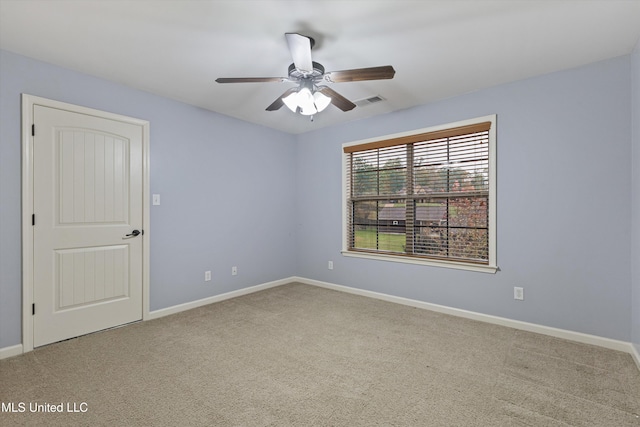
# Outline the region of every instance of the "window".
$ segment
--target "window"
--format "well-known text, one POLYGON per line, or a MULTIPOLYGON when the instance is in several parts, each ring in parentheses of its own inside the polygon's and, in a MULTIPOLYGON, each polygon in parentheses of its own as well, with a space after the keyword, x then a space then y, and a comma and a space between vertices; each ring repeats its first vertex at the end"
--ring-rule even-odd
POLYGON ((496 115, 370 140, 344 144, 344 211, 345 255, 492 272, 496 272, 495 227, 495 132, 496 115))

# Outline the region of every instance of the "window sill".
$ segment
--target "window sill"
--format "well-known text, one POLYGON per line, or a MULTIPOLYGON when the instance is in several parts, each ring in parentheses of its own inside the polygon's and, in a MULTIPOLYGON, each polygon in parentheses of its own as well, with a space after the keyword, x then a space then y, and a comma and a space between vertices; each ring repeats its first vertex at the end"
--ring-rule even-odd
POLYGON ((495 274, 498 269, 498 266, 446 261, 436 260, 432 260, 380 254, 376 254, 342 250, 341 252, 343 256, 367 259, 391 262, 405 263, 438 267, 471 271, 495 274))

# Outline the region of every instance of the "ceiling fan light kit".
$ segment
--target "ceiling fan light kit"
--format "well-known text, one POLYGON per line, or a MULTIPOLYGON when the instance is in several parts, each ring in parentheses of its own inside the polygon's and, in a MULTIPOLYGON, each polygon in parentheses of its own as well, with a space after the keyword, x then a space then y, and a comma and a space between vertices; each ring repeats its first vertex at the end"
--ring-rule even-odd
POLYGON ((331 98, 322 93, 315 88, 311 80, 305 79, 300 82, 300 86, 298 90, 282 98, 282 100, 287 107, 294 113, 299 112, 301 115, 312 116, 317 113, 323 111, 331 102, 331 98))
POLYGON ((357 105, 327 86, 318 85, 319 82, 324 81, 331 83, 386 79, 392 79, 396 72, 392 66, 385 66, 329 72, 325 72, 324 66, 311 60, 311 49, 315 43, 313 38, 294 33, 286 33, 285 37, 294 63, 289 66, 288 77, 224 78, 218 78, 215 82, 222 83, 280 82, 287 82, 298 83, 298 87, 290 88, 265 109, 269 111, 275 111, 286 105, 292 112, 311 117, 312 122, 314 114, 324 110, 329 104, 333 104, 342 111, 349 111, 357 105))

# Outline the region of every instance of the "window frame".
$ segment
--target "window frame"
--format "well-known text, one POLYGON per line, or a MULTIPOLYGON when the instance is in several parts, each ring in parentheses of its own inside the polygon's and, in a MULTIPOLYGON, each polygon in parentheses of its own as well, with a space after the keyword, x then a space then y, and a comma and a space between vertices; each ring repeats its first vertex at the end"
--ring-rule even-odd
POLYGON ((342 256, 384 261, 423 265, 490 273, 495 273, 498 269, 497 261, 496 232, 497 221, 496 208, 497 179, 496 172, 496 133, 497 114, 485 116, 393 134, 368 139, 342 143, 342 256), (491 123, 488 133, 489 138, 488 157, 489 192, 488 197, 488 264, 458 260, 451 260, 417 257, 413 255, 382 253, 349 250, 349 197, 347 180, 349 176, 349 157, 351 153, 345 152, 345 148, 360 145, 370 144, 392 139, 409 138, 419 134, 443 131, 454 128, 478 124, 486 121, 491 123))

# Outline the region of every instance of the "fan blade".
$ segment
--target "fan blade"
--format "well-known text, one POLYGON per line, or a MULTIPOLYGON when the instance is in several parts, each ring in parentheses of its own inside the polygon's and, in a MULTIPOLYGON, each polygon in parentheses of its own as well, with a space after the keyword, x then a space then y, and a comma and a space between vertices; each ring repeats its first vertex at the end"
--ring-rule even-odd
POLYGON ((313 71, 313 67, 311 55, 311 38, 295 33, 285 33, 285 35, 292 58, 296 68, 300 71, 310 73, 313 71))
POLYGON ((282 82, 289 81, 289 78, 280 77, 250 77, 246 78, 217 78, 215 81, 218 83, 249 83, 270 82, 282 82))
POLYGON ((333 83, 372 80, 391 79, 395 76, 395 71, 392 66, 379 66, 381 67, 376 67, 357 69, 327 72, 324 76, 325 80, 333 83))
POLYGON ((355 104, 335 91, 330 88, 325 86, 326 87, 320 87, 319 90, 321 93, 331 98, 331 103, 343 111, 349 111, 356 107, 356 104, 355 104))
POLYGON ((280 109, 284 104, 283 99, 292 93, 297 91, 297 88, 293 87, 295 88, 291 88, 286 91, 277 99, 270 105, 266 108, 266 111, 275 111, 280 109))

